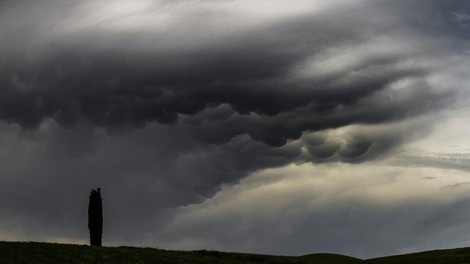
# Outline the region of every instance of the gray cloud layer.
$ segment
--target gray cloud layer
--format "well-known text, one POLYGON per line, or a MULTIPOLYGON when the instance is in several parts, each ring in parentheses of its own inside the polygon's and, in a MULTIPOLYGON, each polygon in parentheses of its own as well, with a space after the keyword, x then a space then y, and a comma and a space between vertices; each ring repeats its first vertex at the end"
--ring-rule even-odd
MULTIPOLYGON (((252 139, 276 146, 284 145, 288 139, 297 139, 306 131, 315 131, 358 123, 377 123, 388 122, 418 113, 442 101, 442 93, 433 93, 426 82, 419 83, 402 98, 390 98, 389 85, 405 78, 423 78, 432 71, 421 65, 399 65, 411 56, 418 61, 429 52, 435 52, 437 47, 427 46, 425 51, 419 51, 421 43, 412 41, 401 44, 406 50, 371 47, 356 51, 357 61, 324 76, 315 76, 315 69, 311 69, 313 76, 296 76, 295 70, 307 59, 315 60, 315 56, 326 49, 344 53, 342 45, 353 50, 366 44, 372 39, 360 26, 368 21, 358 7, 341 8, 331 15, 342 16, 342 24, 332 23, 327 15, 301 17, 296 19, 234 34, 209 35, 203 46, 191 45, 191 35, 184 37, 186 48, 181 50, 160 45, 160 36, 149 29, 141 35, 131 32, 108 33, 99 25, 81 30, 70 36, 60 32, 47 34, 46 29, 36 26, 49 23, 49 5, 35 4, 33 8, 39 14, 23 19, 18 24, 8 23, 6 35, 12 48, 4 48, 2 53, 11 59, 3 63, 1 80, 2 90, 0 116, 5 121, 19 124, 24 127, 36 127, 47 117, 67 127, 83 119, 103 128, 142 127, 149 122, 176 124, 179 114, 192 115, 223 104, 229 105, 237 116, 216 122, 214 127, 229 126, 213 133, 212 142, 227 141, 240 134, 248 134, 252 139), (29 43, 28 47, 17 50, 21 42, 29 43), (416 97, 422 102, 417 104, 416 97)), ((68 13, 75 5, 57 7, 56 12, 68 13)), ((399 43, 392 37, 386 37, 377 44, 399 43)), ((368 25, 373 32, 380 32, 386 25, 368 25)), ((64 17, 57 17, 54 23, 60 24, 64 17)))
POLYGON ((464 56, 467 34, 464 30, 468 4, 458 1, 448 4, 437 1, 403 1, 396 5, 383 1, 357 1, 335 4, 310 12, 272 18, 241 12, 238 8, 248 4, 238 1, 231 4, 181 1, 173 3, 156 2, 134 12, 128 1, 86 1, 78 3, 69 1, 2 1, 0 6, 0 56, 4 58, 0 64, 0 114, 2 133, 2 215, 7 216, 2 224, 8 226, 27 222, 31 229, 17 233, 42 238, 62 236, 83 238, 85 226, 79 220, 84 211, 86 192, 97 185, 103 186, 110 242, 134 243, 151 229, 158 214, 177 206, 201 202, 219 191, 221 185, 235 183, 252 172, 296 162, 342 162, 358 163, 378 158, 414 136, 412 130, 421 133, 429 127, 428 114, 447 107, 458 92, 458 87, 442 87, 438 78, 451 78, 454 72, 444 70, 459 63, 455 57, 464 56), (36 224, 45 230, 43 235, 37 232, 36 224), (68 197, 57 201, 57 196, 68 197))

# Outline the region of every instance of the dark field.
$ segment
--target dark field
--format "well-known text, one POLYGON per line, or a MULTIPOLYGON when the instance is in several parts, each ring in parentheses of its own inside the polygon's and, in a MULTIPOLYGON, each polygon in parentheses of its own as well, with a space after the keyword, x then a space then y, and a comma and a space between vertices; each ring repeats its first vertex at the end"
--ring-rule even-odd
POLYGON ((273 264, 282 263, 340 264, 360 263, 377 264, 432 264, 436 263, 449 264, 470 264, 470 248, 440 250, 366 260, 362 260, 346 256, 331 254, 317 254, 295 257, 220 252, 216 251, 173 251, 148 248, 120 247, 92 247, 84 245, 75 245, 29 242, 0 242, 0 264, 16 264, 29 263, 33 264, 54 263, 83 264, 87 263, 118 264, 145 264, 156 263, 160 264, 171 263, 205 263, 230 264, 269 263, 273 264))

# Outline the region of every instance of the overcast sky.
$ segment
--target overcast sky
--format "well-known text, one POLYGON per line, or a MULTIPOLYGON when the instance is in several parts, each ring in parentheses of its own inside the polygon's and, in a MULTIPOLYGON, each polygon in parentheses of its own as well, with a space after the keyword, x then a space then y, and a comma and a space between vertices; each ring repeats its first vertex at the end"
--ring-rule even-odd
POLYGON ((87 212, 89 191, 93 188, 102 187, 104 214, 103 243, 108 246, 127 245, 189 250, 204 249, 290 255, 331 252, 364 258, 424 250, 470 246, 470 96, 469 92, 470 44, 470 2, 462 0, 340 0, 332 1, 310 0, 281 1, 203 0, 154 1, 108 0, 6 0, 0 2, 0 216, 0 240, 88 243, 87 212))

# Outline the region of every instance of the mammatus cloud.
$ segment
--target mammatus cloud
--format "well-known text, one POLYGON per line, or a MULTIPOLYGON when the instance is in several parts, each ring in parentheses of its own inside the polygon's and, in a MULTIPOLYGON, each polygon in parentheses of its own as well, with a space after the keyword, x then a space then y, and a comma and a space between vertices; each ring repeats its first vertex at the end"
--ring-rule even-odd
POLYGON ((357 164, 382 158, 400 146, 429 132, 435 123, 436 115, 452 106, 457 97, 462 97, 468 68, 465 20, 468 4, 457 1, 452 4, 435 1, 388 3, 384 1, 337 1, 327 4, 316 1, 299 1, 287 7, 282 1, 264 1, 248 4, 243 1, 117 1, 1 1, 0 7, 0 57, 0 88, 1 200, 2 227, 19 226, 11 237, 31 237, 42 240, 69 237, 84 241, 86 226, 79 220, 84 211, 82 196, 97 186, 103 187, 106 225, 105 234, 112 243, 138 244, 143 235, 154 233, 155 222, 179 206, 200 203, 214 196, 226 184, 232 184, 257 171, 291 164, 344 162, 357 164))
MULTIPOLYGON (((211 123, 203 128, 211 134, 211 126, 215 127, 213 142, 226 142, 239 135, 249 135, 251 139, 275 146, 282 146, 289 140, 298 138, 306 131, 317 131, 360 123, 377 124, 395 121, 436 108, 445 101, 448 91, 438 91, 425 80, 439 67, 427 58, 428 53, 444 52, 441 47, 426 44, 427 51, 421 51, 423 43, 416 39, 407 40, 400 32, 374 37, 361 29, 361 24, 370 22, 355 16, 346 16, 346 12, 361 12, 358 8, 348 5, 334 9, 332 15, 343 16, 344 22, 351 24, 350 29, 330 22, 330 18, 324 14, 312 17, 308 13, 293 20, 284 19, 252 29, 243 28, 233 33, 207 34, 208 28, 202 33, 186 36, 187 46, 180 49, 160 44, 166 35, 148 25, 144 32, 114 31, 108 28, 119 21, 106 19, 88 27, 81 28, 73 35, 68 35, 63 21, 79 26, 87 16, 70 21, 61 16, 54 17, 55 26, 49 31, 36 25, 49 21, 47 5, 33 4, 36 16, 23 18, 18 24, 34 34, 26 38, 14 24, 7 25, 10 45, 16 46, 23 41, 28 41, 31 46, 20 49, 3 48, 3 52, 9 59, 4 64, 1 77, 2 89, 0 116, 3 120, 29 128, 35 128, 47 117, 66 127, 83 120, 107 129, 135 127, 142 127, 149 123, 176 124, 182 115, 190 116, 223 105, 229 105, 234 115, 211 123), (204 46, 191 45, 192 38, 196 38, 204 36, 204 46), (393 87, 411 79, 410 83, 401 91, 393 87)), ((151 12, 173 15, 176 9, 182 8, 180 4, 157 6, 151 12)), ((62 12, 80 12, 74 4, 55 7, 62 12)), ((203 23, 203 18, 194 13, 184 23, 203 23)), ((372 31, 380 32, 385 25, 368 24, 372 31)), ((13 11, 7 9, 4 20, 16 12, 19 7, 12 7, 13 11)), ((216 15, 203 5, 209 12, 207 20, 216 15)), ((216 28, 228 29, 231 25, 222 25, 216 28)), ((186 9, 192 8, 194 4, 187 3, 186 9)))

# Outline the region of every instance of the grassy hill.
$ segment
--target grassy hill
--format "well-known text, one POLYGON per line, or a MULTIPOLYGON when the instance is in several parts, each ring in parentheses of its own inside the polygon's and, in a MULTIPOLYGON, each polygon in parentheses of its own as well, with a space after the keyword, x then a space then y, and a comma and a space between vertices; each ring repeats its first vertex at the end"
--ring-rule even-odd
POLYGON ((93 247, 82 245, 74 245, 28 242, 0 242, 0 264, 38 264, 49 263, 54 264, 58 263, 79 264, 91 263, 110 264, 158 264, 185 264, 190 263, 237 264, 264 263, 275 264, 279 263, 339 264, 355 264, 359 263, 370 264, 393 264, 397 263, 404 264, 419 264, 423 263, 430 264, 438 263, 447 264, 470 264, 470 248, 433 251, 365 260, 334 254, 314 254, 297 257, 274 256, 253 254, 231 253, 212 251, 173 251, 148 248, 118 247, 93 247))

